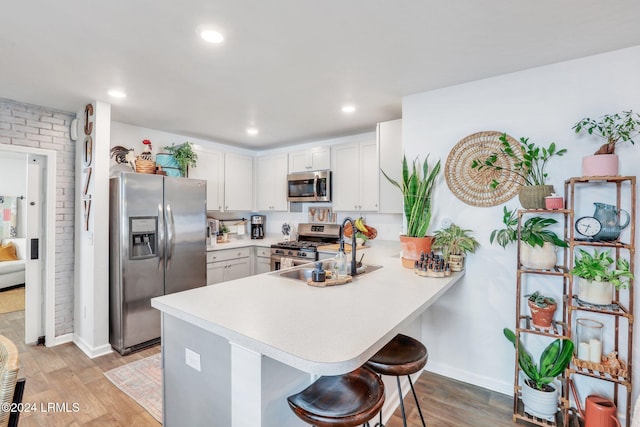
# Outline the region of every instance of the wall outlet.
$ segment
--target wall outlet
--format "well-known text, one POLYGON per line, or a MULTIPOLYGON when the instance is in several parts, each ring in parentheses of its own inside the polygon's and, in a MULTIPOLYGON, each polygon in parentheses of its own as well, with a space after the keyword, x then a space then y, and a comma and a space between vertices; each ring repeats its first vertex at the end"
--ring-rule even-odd
POLYGON ((200 354, 197 353, 188 348, 185 348, 185 361, 187 366, 189 366, 199 372, 201 371, 200 354))

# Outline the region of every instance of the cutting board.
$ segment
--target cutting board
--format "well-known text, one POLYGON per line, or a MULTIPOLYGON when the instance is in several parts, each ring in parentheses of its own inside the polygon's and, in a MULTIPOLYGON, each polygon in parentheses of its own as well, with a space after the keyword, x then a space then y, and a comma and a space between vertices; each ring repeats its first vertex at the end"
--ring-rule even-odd
POLYGON ((311 286, 320 287, 324 287, 344 284, 349 283, 352 281, 352 277, 348 275, 346 276, 341 278, 333 279, 328 279, 323 282, 315 282, 310 279, 308 279, 307 284, 311 286))
MULTIPOLYGON (((340 244, 329 244, 331 245, 327 245, 319 246, 317 247, 318 251, 325 251, 338 252, 340 244)), ((345 253, 350 253, 351 251, 351 245, 344 244, 346 245, 344 247, 345 253)), ((358 246, 357 245, 356 250, 357 251, 368 248, 368 246, 358 246)))

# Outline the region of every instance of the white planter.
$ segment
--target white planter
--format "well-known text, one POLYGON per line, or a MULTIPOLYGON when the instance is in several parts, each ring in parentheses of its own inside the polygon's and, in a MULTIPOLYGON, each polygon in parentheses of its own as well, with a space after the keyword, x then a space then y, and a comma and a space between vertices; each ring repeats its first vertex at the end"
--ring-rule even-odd
POLYGON ((551 391, 542 391, 529 387, 525 381, 522 388, 522 400, 524 404, 524 411, 533 416, 547 420, 555 421, 555 415, 558 410, 558 389, 552 384, 548 384, 555 390, 551 391))
POLYGON ((524 242, 520 242, 520 260, 523 266, 527 268, 538 269, 552 269, 557 263, 556 246, 552 243, 545 241, 542 247, 538 246, 532 246, 524 242))
POLYGON ((463 268, 464 256, 460 255, 456 255, 450 254, 448 262, 449 262, 450 270, 453 272, 458 272, 463 270, 463 268))
POLYGON ((589 281, 583 278, 579 278, 578 283, 579 286, 578 297, 582 301, 594 304, 603 305, 611 304, 613 297, 613 284, 610 282, 605 282, 589 281))
POLYGON ((582 161, 582 176, 617 176, 619 172, 619 160, 617 154, 604 154, 600 155, 595 155, 585 156, 582 161))

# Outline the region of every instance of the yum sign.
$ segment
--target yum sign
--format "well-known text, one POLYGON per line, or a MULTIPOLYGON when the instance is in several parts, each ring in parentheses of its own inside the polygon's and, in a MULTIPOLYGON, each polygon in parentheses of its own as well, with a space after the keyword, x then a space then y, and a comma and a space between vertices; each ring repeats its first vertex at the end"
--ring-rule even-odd
POLYGON ((84 134, 85 136, 82 145, 82 161, 83 187, 81 196, 84 222, 84 230, 89 232, 90 217, 92 198, 92 188, 91 184, 93 164, 93 140, 92 136, 94 124, 93 119, 94 109, 92 104, 87 104, 85 108, 85 117, 84 134))

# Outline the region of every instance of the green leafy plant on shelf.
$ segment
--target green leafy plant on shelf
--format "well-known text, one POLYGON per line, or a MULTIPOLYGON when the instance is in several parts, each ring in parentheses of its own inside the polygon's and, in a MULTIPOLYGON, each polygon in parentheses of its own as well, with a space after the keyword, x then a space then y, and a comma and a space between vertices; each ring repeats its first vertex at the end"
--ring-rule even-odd
POLYGON ((630 110, 619 113, 604 115, 597 120, 590 118, 584 118, 577 122, 573 127, 576 134, 585 131, 590 135, 595 135, 608 141, 601 146, 593 155, 608 154, 615 154, 615 148, 617 143, 628 141, 633 145, 635 141, 632 139, 640 134, 640 115, 630 110))
POLYGON ((522 370, 529 379, 529 385, 533 388, 543 391, 548 390, 549 384, 559 375, 565 370, 571 360, 574 346, 570 339, 557 339, 552 342, 545 348, 541 354, 538 365, 533 362, 533 358, 520 340, 516 340, 516 336, 514 332, 507 328, 503 328, 503 332, 505 336, 518 350, 518 364, 522 370))
MULTIPOLYGON (((561 239, 552 231, 547 229, 552 225, 557 224, 558 221, 552 218, 535 216, 527 219, 521 227, 520 234, 521 241, 525 242, 531 246, 543 246, 544 242, 549 242, 559 247, 568 247, 567 243, 561 239)), ((509 211, 505 205, 503 208, 503 223, 506 228, 493 230, 490 236, 490 243, 496 242, 504 248, 512 242, 516 241, 518 237, 517 225, 518 221, 517 216, 517 210, 509 211)))
POLYGON ((434 236, 435 238, 432 247, 435 250, 441 251, 445 260, 448 260, 450 255, 460 255, 464 256, 468 253, 473 253, 479 245, 479 242, 472 236, 468 234, 472 232, 472 230, 464 229, 453 223, 449 227, 435 231, 434 236))
POLYGON ((526 295, 525 296, 528 300, 537 306, 541 308, 545 308, 551 305, 558 305, 553 297, 546 296, 539 292, 540 291, 535 291, 534 293, 526 295))
POLYGON ((402 180, 400 183, 387 175, 383 170, 381 170, 386 179, 403 193, 404 211, 407 223, 407 229, 406 236, 411 237, 424 237, 427 233, 431 221, 432 211, 432 198, 436 180, 441 168, 440 160, 430 169, 427 156, 422 166, 418 158, 414 159, 411 170, 410 170, 405 156, 403 156, 402 167, 402 180))
MULTIPOLYGON (((549 176, 545 170, 548 162, 554 156, 562 156, 568 151, 565 149, 557 149, 556 145, 553 141, 548 147, 539 147, 533 143, 529 143, 529 138, 520 137, 519 144, 519 149, 513 149, 507 137, 506 132, 499 137, 502 146, 498 152, 494 152, 484 159, 474 159, 471 164, 471 168, 479 170, 487 169, 497 171, 508 170, 518 176, 522 181, 522 185, 546 185, 546 178, 549 176), (506 163, 500 160, 506 158, 513 160, 513 167, 508 168, 501 166, 506 163)), ((499 180, 493 179, 490 185, 493 189, 497 188, 500 184, 499 180)))
POLYGON ((188 167, 195 167, 196 165, 198 156, 192 149, 192 143, 186 142, 177 146, 174 144, 164 147, 176 160, 183 176, 186 177, 188 172, 188 167))
POLYGON ((618 289, 626 289, 629 285, 629 281, 635 277, 630 271, 629 261, 619 257, 616 262, 610 255, 610 251, 599 251, 595 248, 593 255, 583 249, 579 249, 575 257, 574 266, 570 273, 589 281, 602 282, 610 282, 618 289))

